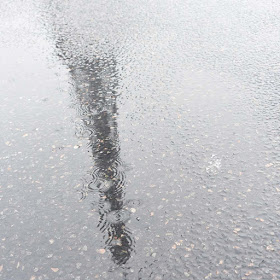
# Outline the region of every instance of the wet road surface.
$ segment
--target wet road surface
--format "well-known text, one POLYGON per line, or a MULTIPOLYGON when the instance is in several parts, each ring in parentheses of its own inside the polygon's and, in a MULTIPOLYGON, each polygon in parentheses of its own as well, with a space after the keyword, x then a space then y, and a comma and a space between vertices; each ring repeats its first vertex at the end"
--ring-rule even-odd
POLYGON ((2 0, 0 4, 1 15, 0 20, 1 101, 0 108, 0 168, 1 172, 0 193, 0 278, 5 280, 84 279, 253 279, 280 279, 280 134, 280 86, 279 82, 280 60, 280 3, 272 0, 224 1, 220 0, 130 1, 42 0, 38 1, 2 0))

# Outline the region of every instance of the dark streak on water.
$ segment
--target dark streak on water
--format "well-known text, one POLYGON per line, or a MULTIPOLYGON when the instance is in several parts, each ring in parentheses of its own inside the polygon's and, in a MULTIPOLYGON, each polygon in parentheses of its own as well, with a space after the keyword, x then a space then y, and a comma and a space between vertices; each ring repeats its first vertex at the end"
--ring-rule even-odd
POLYGON ((82 62, 71 58, 67 59, 63 51, 63 45, 58 42, 57 45, 59 55, 69 67, 75 90, 75 96, 78 115, 82 121, 82 125, 79 129, 81 136, 86 130, 88 137, 88 147, 92 157, 94 169, 91 174, 92 180, 86 183, 82 190, 82 199, 87 199, 87 194, 97 190, 99 194, 98 211, 100 216, 98 227, 101 232, 105 234, 104 238, 106 246, 111 252, 113 260, 117 265, 124 265, 129 259, 134 247, 134 240, 129 229, 126 224, 130 218, 130 214, 129 210, 124 208, 126 183, 125 178, 125 173, 121 168, 120 149, 118 135, 117 118, 118 114, 117 109, 117 94, 116 90, 117 80, 117 76, 114 57, 109 60, 95 59, 91 61, 86 60, 82 62), (74 64, 68 64, 74 61, 74 64))

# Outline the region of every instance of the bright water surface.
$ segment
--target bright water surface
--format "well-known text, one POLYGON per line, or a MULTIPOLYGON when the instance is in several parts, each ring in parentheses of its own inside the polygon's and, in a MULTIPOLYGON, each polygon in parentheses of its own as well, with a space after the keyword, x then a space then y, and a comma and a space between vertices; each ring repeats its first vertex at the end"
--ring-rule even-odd
POLYGON ((58 0, 1 0, 0 5, 0 77, 1 92, 0 115, 0 200, 0 278, 4 280, 28 280, 157 279, 175 280, 228 279, 280 279, 280 121, 280 51, 280 2, 271 0, 183 0, 128 1, 58 0))

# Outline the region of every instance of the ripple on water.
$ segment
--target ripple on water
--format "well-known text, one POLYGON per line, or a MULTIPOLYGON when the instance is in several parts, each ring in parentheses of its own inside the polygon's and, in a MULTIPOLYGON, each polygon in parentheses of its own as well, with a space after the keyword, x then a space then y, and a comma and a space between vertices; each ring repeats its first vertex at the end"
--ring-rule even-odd
POLYGON ((130 219, 130 212, 124 209, 119 209, 121 210, 116 210, 112 211, 107 214, 107 219, 106 219, 108 223, 112 224, 125 223, 130 219))
POLYGON ((139 199, 129 199, 125 201, 124 205, 128 207, 134 207, 141 206, 143 203, 143 201, 139 199))

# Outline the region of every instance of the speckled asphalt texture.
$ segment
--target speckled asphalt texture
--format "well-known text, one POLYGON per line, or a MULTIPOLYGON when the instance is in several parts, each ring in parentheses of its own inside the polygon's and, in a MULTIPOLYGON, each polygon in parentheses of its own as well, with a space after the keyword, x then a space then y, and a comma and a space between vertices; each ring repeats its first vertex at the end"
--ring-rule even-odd
POLYGON ((103 0, 0 0, 0 89, 0 280, 92 280, 96 279, 123 280, 201 280, 205 279, 248 280, 280 280, 280 43, 280 2, 272 0, 103 0))

